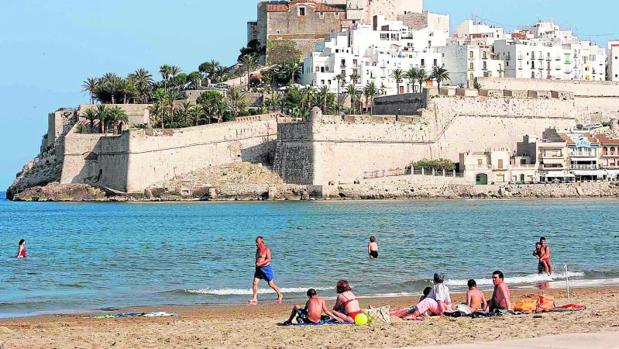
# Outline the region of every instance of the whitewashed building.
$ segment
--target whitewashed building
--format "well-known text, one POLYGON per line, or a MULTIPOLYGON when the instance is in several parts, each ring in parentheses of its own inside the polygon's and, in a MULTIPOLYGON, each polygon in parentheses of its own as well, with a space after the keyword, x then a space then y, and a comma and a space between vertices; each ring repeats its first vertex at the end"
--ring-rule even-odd
POLYGON ((619 40, 612 40, 614 41, 609 41, 608 46, 608 61, 607 80, 612 81, 619 81, 619 40))
POLYGON ((406 71, 413 67, 420 69, 425 69, 428 75, 434 66, 443 66, 442 54, 438 52, 438 48, 446 45, 449 34, 448 30, 433 31, 429 28, 417 30, 412 30, 400 21, 387 21, 381 16, 375 16, 373 25, 355 25, 349 30, 332 34, 329 40, 317 46, 317 50, 311 54, 305 59, 301 79, 301 84, 319 87, 326 86, 333 92, 337 92, 338 84, 337 76, 344 77, 340 81, 340 86, 352 83, 361 88, 372 81, 383 94, 398 94, 397 86, 400 85, 400 93, 413 92, 413 85, 406 79, 398 84, 393 76, 394 70, 399 69, 406 71))
POLYGON ((570 31, 561 30, 557 25, 547 22, 540 22, 530 28, 519 32, 512 33, 511 38, 494 41, 494 51, 497 58, 505 61, 505 77, 565 80, 590 80, 600 81, 606 79, 606 54, 605 49, 598 46, 589 41, 580 40, 570 31))

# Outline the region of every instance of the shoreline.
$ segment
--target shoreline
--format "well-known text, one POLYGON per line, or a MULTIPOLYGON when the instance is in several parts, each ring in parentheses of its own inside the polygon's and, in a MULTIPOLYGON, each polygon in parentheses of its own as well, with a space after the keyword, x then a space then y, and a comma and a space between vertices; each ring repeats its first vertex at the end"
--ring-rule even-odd
MULTIPOLYGON (((268 300, 256 306, 244 305, 208 305, 131 307, 111 312, 91 312, 75 314, 51 315, 5 319, 0 319, 0 345, 14 348, 25 341, 31 348, 62 347, 73 346, 78 343, 82 346, 118 347, 189 348, 219 347, 278 348, 309 347, 357 348, 374 347, 387 348, 426 345, 483 342, 487 341, 537 337, 550 334, 581 333, 619 331, 619 319, 615 316, 619 308, 619 286, 596 288, 576 288, 570 300, 566 299, 565 290, 512 289, 512 301, 542 293, 555 296, 556 304, 581 303, 588 307, 585 311, 574 313, 545 313, 538 315, 507 315, 502 317, 481 319, 432 317, 423 321, 406 322, 395 318, 391 324, 376 323, 370 326, 329 326, 281 328, 276 324, 286 319, 293 303, 289 299, 285 305, 274 305, 268 300), (147 318, 97 319, 92 317, 98 314, 162 311, 178 313, 178 317, 147 318)), ((380 298, 360 298, 361 307, 389 305, 394 309, 415 304, 419 296, 380 298)), ((454 305, 464 300, 464 293, 452 293, 454 305)), ((332 307, 333 301, 326 301, 332 307)))

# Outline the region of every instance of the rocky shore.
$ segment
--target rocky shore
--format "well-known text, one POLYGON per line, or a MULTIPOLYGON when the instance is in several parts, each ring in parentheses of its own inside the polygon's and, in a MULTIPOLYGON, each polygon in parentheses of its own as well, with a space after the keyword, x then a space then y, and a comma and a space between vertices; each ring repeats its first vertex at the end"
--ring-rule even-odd
POLYGON ((64 184, 52 183, 45 186, 34 186, 14 195, 13 201, 64 202, 138 201, 149 202, 182 201, 268 201, 289 200, 293 201, 304 200, 410 200, 433 199, 521 199, 564 198, 619 198, 619 182, 586 182, 584 183, 554 184, 521 184, 480 186, 456 184, 421 185, 379 184, 340 185, 327 187, 283 184, 225 184, 214 186, 204 186, 175 188, 153 188, 137 194, 119 194, 85 184, 64 184))

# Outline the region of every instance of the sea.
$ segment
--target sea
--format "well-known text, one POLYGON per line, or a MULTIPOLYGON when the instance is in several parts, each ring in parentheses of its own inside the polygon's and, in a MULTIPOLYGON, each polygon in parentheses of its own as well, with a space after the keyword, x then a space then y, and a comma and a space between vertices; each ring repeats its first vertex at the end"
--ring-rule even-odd
MULTIPOLYGON (((542 200, 502 201, 482 200, 436 201, 337 201, 226 203, 43 203, 11 202, 1 198, 0 207, 0 318, 56 313, 74 313, 116 309, 133 306, 228 304, 245 303, 251 296, 251 284, 254 272, 255 236, 262 235, 272 250, 275 279, 288 299, 302 299, 307 288, 314 288, 326 298, 335 296, 335 283, 340 279, 348 279, 358 297, 382 297, 419 294, 431 281, 434 272, 444 273, 451 291, 464 291, 468 279, 473 278, 485 290, 491 290, 491 275, 494 270, 502 270, 512 288, 541 287, 589 287, 619 285, 619 200, 542 200), (537 259, 531 255, 539 236, 546 236, 557 272, 553 276, 537 275, 537 259), (376 235, 380 248, 379 260, 367 258, 367 242, 370 235, 376 235), (14 259, 19 239, 26 239, 28 256, 25 260, 14 259)), ((264 283, 260 283, 260 299, 270 303, 276 296, 264 283)))

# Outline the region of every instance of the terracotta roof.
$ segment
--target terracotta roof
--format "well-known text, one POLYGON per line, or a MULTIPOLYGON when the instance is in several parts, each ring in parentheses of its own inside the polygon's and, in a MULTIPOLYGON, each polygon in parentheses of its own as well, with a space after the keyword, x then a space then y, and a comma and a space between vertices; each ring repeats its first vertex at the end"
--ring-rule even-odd
MULTIPOLYGON (((571 145, 577 144, 576 143, 569 135, 562 133, 558 135, 568 144, 571 145)), ((590 134, 585 134, 583 135, 590 143, 595 144, 599 143, 599 140, 594 136, 590 134)))
POLYGON ((559 135, 563 141, 564 141, 568 144, 575 144, 575 143, 571 138, 571 137, 566 134, 562 133, 559 134, 559 135))
POLYGON ((330 6, 326 4, 321 3, 317 3, 316 0, 293 0, 288 3, 275 2, 267 4, 267 12, 290 12, 290 5, 306 5, 314 8, 316 12, 346 12, 346 10, 341 8, 330 6))
POLYGON ((619 143, 619 139, 617 138, 609 138, 607 135, 603 134, 599 134, 598 133, 597 138, 602 145, 610 144, 613 145, 618 145, 619 143))

